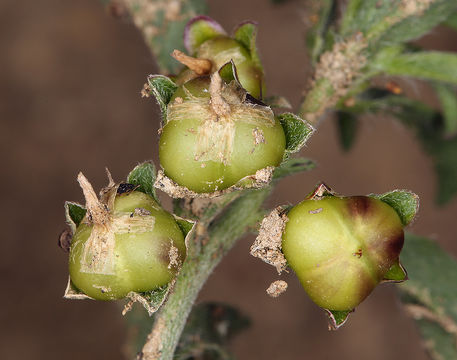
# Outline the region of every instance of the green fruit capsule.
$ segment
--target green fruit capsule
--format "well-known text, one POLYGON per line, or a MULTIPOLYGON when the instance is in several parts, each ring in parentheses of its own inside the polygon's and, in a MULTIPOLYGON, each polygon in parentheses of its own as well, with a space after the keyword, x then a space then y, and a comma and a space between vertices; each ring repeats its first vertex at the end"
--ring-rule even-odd
POLYGON ((155 200, 150 196, 141 192, 134 191, 129 193, 117 194, 113 200, 111 209, 107 212, 104 206, 97 208, 99 204, 87 204, 88 213, 83 221, 77 228, 73 238, 70 250, 69 263, 70 278, 75 287, 94 299, 103 300, 110 300, 123 298, 130 292, 143 292, 153 290, 170 282, 176 274, 179 266, 184 260, 186 253, 183 233, 172 216, 161 208, 155 200))
POLYGON ((160 162, 165 174, 177 184, 197 193, 210 193, 228 188, 243 178, 256 174, 258 170, 279 165, 282 160, 285 149, 285 135, 281 125, 269 107, 246 102, 245 98, 246 92, 233 81, 229 84, 225 84, 216 72, 212 77, 200 77, 192 80, 179 87, 168 105, 167 112, 167 121, 161 132, 159 147, 160 162))
POLYGON ((291 209, 287 215, 288 219, 282 238, 282 250, 289 265, 297 275, 304 289, 315 303, 325 309, 340 311, 351 310, 363 301, 383 279, 388 270, 399 261, 399 256, 404 240, 403 226, 399 216, 393 208, 380 200, 366 196, 340 197, 331 196, 318 200, 306 200, 291 209))
POLYGON ((256 98, 261 98, 262 94, 265 94, 265 86, 263 76, 263 71, 255 65, 248 50, 236 40, 226 36, 218 36, 204 42, 197 50, 196 55, 197 58, 208 59, 213 63, 213 71, 220 69, 223 65, 233 60, 234 64, 236 65, 238 77, 241 84, 246 90, 249 93, 256 98))

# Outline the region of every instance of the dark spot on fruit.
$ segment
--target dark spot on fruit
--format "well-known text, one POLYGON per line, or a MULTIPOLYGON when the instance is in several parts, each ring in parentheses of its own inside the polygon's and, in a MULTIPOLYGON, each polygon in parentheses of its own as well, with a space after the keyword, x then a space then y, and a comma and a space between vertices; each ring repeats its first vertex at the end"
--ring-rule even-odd
POLYGON ((353 255, 359 258, 363 257, 362 256, 362 249, 358 249, 357 252, 353 253, 353 255))
POLYGON ((350 215, 355 217, 358 216, 367 216, 372 210, 372 203, 370 198, 366 196, 353 196, 355 197, 351 197, 347 198, 347 205, 350 215))
POLYGON ((397 259, 402 249, 404 242, 404 233, 402 229, 397 233, 393 235, 389 240, 387 246, 387 253, 391 259, 392 258, 397 259))
POLYGON ((129 193, 135 190, 138 186, 133 184, 127 183, 122 183, 118 186, 117 193, 118 195, 126 193, 129 193))

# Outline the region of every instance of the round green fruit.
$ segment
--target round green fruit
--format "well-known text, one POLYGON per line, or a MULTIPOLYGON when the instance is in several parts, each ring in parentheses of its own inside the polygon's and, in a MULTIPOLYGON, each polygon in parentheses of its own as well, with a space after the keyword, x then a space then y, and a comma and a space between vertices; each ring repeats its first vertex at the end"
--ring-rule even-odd
POLYGON ((237 41, 227 36, 218 36, 206 41, 197 49, 196 56, 198 58, 211 60, 213 64, 213 71, 217 71, 232 59, 236 67, 239 80, 242 86, 255 98, 261 98, 262 94, 265 94, 265 86, 262 69, 255 65, 248 50, 241 44, 237 41))
POLYGON ((316 304, 325 309, 342 311, 351 310, 363 301, 381 281, 388 270, 398 262, 404 239, 403 226, 397 212, 391 207, 380 200, 365 196, 355 196, 351 197, 327 197, 320 200, 305 200, 290 210, 282 240, 282 249, 290 267, 294 270, 306 292, 316 304))
POLYGON ((143 292, 152 290, 170 282, 177 272, 178 264, 184 261, 186 250, 183 234, 173 217, 161 208, 152 197, 141 192, 135 191, 117 195, 108 221, 104 224, 93 224, 89 225, 90 221, 82 222, 77 228, 72 241, 69 259, 69 268, 71 281, 78 289, 94 299, 103 300, 111 300, 125 297, 130 291, 143 292), (90 247, 99 240, 105 242, 105 248, 100 251, 90 247), (94 261, 98 261, 99 266, 93 266, 94 261))
POLYGON ((254 175, 256 171, 271 166, 278 166, 282 160, 285 149, 285 135, 281 125, 269 107, 244 102, 232 83, 228 85, 224 84, 215 96, 210 90, 210 81, 208 77, 194 79, 179 87, 168 106, 167 113, 167 121, 161 132, 159 147, 160 163, 166 175, 179 185, 198 193, 210 193, 228 188, 247 176, 254 175))

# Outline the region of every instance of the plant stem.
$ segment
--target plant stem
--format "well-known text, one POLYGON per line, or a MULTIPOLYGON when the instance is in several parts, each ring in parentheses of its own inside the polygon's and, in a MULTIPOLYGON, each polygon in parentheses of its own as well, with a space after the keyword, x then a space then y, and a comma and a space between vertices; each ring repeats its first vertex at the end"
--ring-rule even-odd
POLYGON ((261 208, 262 204, 270 192, 271 188, 252 190, 229 206, 225 213, 216 221, 208 226, 204 224, 199 224, 196 231, 185 262, 176 280, 175 285, 166 302, 158 312, 151 332, 142 350, 142 360, 171 360, 176 348, 188 316, 199 292, 213 270, 224 256, 233 246, 240 237, 251 227, 255 225, 262 218, 264 214, 261 208))

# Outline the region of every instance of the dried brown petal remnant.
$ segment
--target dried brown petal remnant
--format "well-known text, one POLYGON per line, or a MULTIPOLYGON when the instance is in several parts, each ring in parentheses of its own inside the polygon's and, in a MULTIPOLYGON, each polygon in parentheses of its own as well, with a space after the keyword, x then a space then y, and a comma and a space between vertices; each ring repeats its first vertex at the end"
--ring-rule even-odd
POLYGON ((282 207, 278 207, 263 219, 260 227, 259 234, 256 239, 250 250, 251 255, 260 259, 269 264, 274 266, 279 273, 285 270, 287 265, 287 262, 281 250, 282 244, 282 236, 286 223, 288 220, 286 213, 282 207))
POLYGON ((274 298, 278 297, 280 295, 286 291, 288 286, 287 282, 286 282, 282 280, 277 280, 270 284, 270 285, 266 291, 268 295, 274 298))

